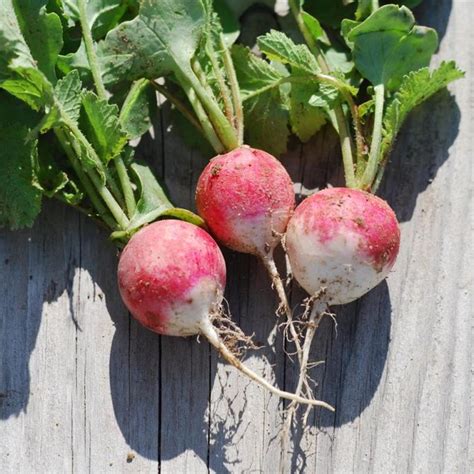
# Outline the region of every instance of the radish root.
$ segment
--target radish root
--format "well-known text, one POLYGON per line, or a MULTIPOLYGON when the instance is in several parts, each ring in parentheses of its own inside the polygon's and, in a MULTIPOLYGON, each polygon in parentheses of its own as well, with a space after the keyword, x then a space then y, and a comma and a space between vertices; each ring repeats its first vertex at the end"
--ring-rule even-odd
MULTIPOLYGON (((305 397, 310 400, 314 400, 314 395, 311 386, 312 381, 308 374, 308 370, 323 362, 310 363, 309 358, 312 341, 323 317, 327 315, 333 316, 328 311, 327 304, 321 300, 324 294, 324 288, 315 295, 305 300, 305 310, 300 321, 306 328, 303 345, 301 351, 298 351, 298 357, 300 364, 300 371, 295 395, 300 397, 304 393, 305 397)), ((298 406, 292 401, 288 406, 285 413, 284 425, 281 433, 282 447, 282 458, 280 468, 280 472, 286 472, 288 461, 290 435, 292 424, 297 407, 298 406)), ((306 424, 309 413, 309 405, 303 418, 303 425, 306 424)), ((333 412, 335 410, 331 407, 333 412)))
POLYGON ((248 377, 262 386, 278 397, 290 400, 291 402, 315 406, 320 406, 328 409, 332 411, 335 411, 330 405, 324 402, 315 400, 310 400, 292 393, 281 390, 275 387, 255 372, 242 363, 225 344, 210 320, 204 320, 201 325, 201 334, 206 337, 212 346, 216 348, 221 355, 226 361, 248 377))

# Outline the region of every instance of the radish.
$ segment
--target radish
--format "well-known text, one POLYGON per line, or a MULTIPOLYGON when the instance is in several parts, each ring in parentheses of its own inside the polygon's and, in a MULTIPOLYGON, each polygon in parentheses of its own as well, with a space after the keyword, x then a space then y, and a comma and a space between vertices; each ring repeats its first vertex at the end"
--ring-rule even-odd
MULTIPOLYGON (((307 378, 309 352, 314 335, 323 316, 328 314, 328 305, 346 304, 362 296, 376 286, 386 277, 393 266, 398 253, 400 242, 400 230, 395 214, 386 202, 374 195, 358 189, 340 188, 330 188, 316 193, 305 200, 297 207, 289 223, 285 239, 286 249, 295 279, 311 296, 308 303, 308 310, 305 314, 305 320, 312 304, 305 334, 302 350, 298 352, 300 364, 300 375, 295 393, 299 396, 304 386, 307 398, 312 398, 311 390, 307 378)), ((295 405, 289 404, 286 421, 283 431, 282 453, 287 453, 288 436, 295 405)))
POLYGON ((157 333, 172 336, 184 336, 203 335, 218 350, 225 360, 249 377, 278 396, 300 403, 324 406, 331 409, 326 403, 302 398, 276 388, 243 364, 223 342, 216 324, 223 319, 222 306, 226 275, 225 261, 219 248, 210 235, 200 228, 192 224, 176 220, 162 220, 144 227, 131 238, 121 254, 118 267, 118 281, 121 296, 126 306, 132 314, 142 325, 157 333))
POLYGON ((272 258, 273 250, 279 243, 294 209, 295 204, 293 184, 286 170, 278 160, 266 152, 246 146, 242 146, 232 151, 216 157, 211 160, 202 173, 197 184, 196 201, 198 211, 218 240, 231 249, 241 252, 255 255, 263 259, 272 258))
POLYGON ((286 296, 273 256, 274 250, 281 240, 294 209, 295 201, 292 181, 286 170, 278 160, 268 153, 244 145, 234 150, 217 156, 210 161, 199 177, 196 192, 196 204, 198 212, 206 222, 215 237, 226 246, 237 251, 254 255, 260 258, 267 269, 280 297, 281 307, 285 312, 289 312, 286 296))
POLYGON ((292 181, 286 170, 279 161, 267 152, 244 145, 223 155, 219 155, 212 159, 203 171, 198 181, 196 192, 196 204, 198 212, 205 221, 218 240, 231 249, 260 257, 266 268, 281 301, 277 313, 282 312, 286 315, 288 329, 295 344, 300 349, 298 337, 292 322, 292 313, 289 307, 285 290, 273 257, 274 250, 281 240, 294 209, 295 201, 292 181))
POLYGON ((330 188, 319 192, 306 199, 297 209, 289 224, 286 239, 287 250, 294 276, 299 283, 311 296, 320 291, 325 293, 320 299, 328 304, 346 304, 364 295, 384 279, 388 274, 394 263, 399 250, 400 232, 395 214, 385 201, 364 191, 346 188, 330 188))

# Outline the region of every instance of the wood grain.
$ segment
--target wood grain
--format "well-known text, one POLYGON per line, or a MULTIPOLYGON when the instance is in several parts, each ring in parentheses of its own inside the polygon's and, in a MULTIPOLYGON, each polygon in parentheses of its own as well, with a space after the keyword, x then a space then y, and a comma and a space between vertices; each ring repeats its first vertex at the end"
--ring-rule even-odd
MULTIPOLYGON (((0 232, 0 469, 1 473, 174 472, 276 472, 280 463, 279 432, 283 404, 234 372, 202 341, 161 338, 141 328, 128 315, 120 301, 115 282, 116 253, 103 232, 79 215, 49 201, 32 231, 0 232)), ((420 23, 431 25, 441 31, 442 43, 435 62, 454 57, 468 75, 412 114, 398 141, 381 193, 390 202, 402 223, 402 252, 389 279, 357 303, 336 309, 338 329, 329 318, 322 323, 311 358, 326 362, 313 370, 318 396, 337 407, 335 415, 317 409, 310 415, 308 427, 295 430, 291 472, 465 473, 474 471, 473 329, 472 166, 474 126, 473 107, 474 15, 471 1, 426 0, 417 13, 420 23)), ((293 364, 285 358, 281 337, 274 328, 276 301, 262 266, 253 258, 226 252, 229 277, 227 297, 232 314, 246 332, 252 334, 267 347, 248 355, 246 363, 283 388, 294 389, 296 375, 293 364)), ((206 158, 185 146, 170 127, 169 110, 163 106, 152 134, 139 148, 156 166, 177 205, 192 206, 194 185, 206 158)), ((296 192, 303 195, 320 186, 341 182, 337 144, 328 132, 303 146, 293 142, 284 161, 296 183, 296 192)), ((291 298, 295 306, 304 295, 294 285, 291 298)))

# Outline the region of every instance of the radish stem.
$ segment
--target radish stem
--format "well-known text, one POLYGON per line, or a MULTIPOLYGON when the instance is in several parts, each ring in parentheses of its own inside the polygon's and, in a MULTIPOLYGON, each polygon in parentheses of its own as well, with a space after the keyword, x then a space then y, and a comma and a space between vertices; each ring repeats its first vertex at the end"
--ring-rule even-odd
POLYGON ((239 146, 235 131, 232 125, 221 110, 217 102, 214 97, 209 95, 206 87, 202 85, 199 79, 200 66, 196 59, 193 63, 193 67, 189 73, 189 83, 195 91, 197 96, 201 102, 203 107, 206 111, 213 126, 222 143, 227 151, 233 150, 239 146))
POLYGON ((159 84, 155 81, 150 80, 150 84, 155 88, 155 90, 161 94, 175 106, 178 111, 182 113, 195 128, 202 133, 204 133, 203 128, 200 123, 197 119, 184 103, 170 92, 163 85, 159 84))
POLYGON ((98 61, 95 52, 92 34, 88 23, 86 7, 86 0, 78 0, 79 15, 86 52, 94 82, 99 98, 106 99, 107 95, 105 87, 103 83, 98 61))
POLYGON ((90 200, 92 205, 103 220, 111 229, 116 229, 116 223, 108 213, 107 208, 102 203, 94 187, 80 165, 73 149, 65 132, 59 128, 54 129, 55 134, 62 146, 79 180, 83 186, 86 193, 90 200))
MULTIPOLYGON (((347 187, 355 187, 356 183, 354 170, 353 149, 352 137, 348 128, 344 112, 340 103, 334 105, 335 118, 337 123, 341 146, 346 184, 347 187)), ((317 44, 311 33, 307 28, 304 22, 301 12, 300 2, 295 0, 289 0, 290 7, 299 28, 310 50, 315 57, 323 73, 327 74, 331 71, 323 53, 317 44)))
POLYGON ((242 101, 240 93, 240 89, 234 65, 229 51, 224 42, 222 33, 220 36, 220 41, 223 53, 224 66, 226 70, 228 80, 230 84, 234 109, 235 119, 235 125, 237 133, 237 138, 239 146, 243 144, 244 126, 244 117, 242 105, 242 101))
POLYGON ((211 39, 207 43, 207 47, 209 50, 208 56, 211 62, 219 87, 220 92, 223 100, 224 110, 229 123, 234 124, 234 109, 231 92, 226 82, 220 65, 217 59, 217 56, 211 39))
POLYGON ((135 211, 136 207, 136 203, 132 186, 126 167, 123 160, 121 156, 115 158, 116 169, 123 190, 128 217, 131 218, 135 211))
POLYGON ((178 76, 179 81, 191 104, 198 120, 201 125, 204 134, 216 153, 221 153, 225 151, 225 146, 216 131, 212 122, 198 96, 197 95, 193 85, 183 74, 178 76))
POLYGON ((385 90, 383 84, 380 84, 374 87, 375 99, 375 108, 374 123, 371 148, 367 165, 363 175, 360 181, 359 188, 366 190, 370 190, 372 184, 377 172, 377 166, 379 162, 383 130, 382 121, 383 121, 384 99, 385 90))

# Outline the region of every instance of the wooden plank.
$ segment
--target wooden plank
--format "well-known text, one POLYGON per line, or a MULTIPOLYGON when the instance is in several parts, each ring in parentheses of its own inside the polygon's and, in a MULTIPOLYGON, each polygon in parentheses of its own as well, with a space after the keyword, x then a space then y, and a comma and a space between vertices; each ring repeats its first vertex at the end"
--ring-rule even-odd
MULTIPOLYGON (((120 302, 115 281, 116 253, 102 232, 82 216, 49 202, 33 230, 0 235, 0 472, 158 472, 277 472, 280 455, 278 434, 283 404, 237 374, 201 341, 161 338, 145 330, 131 320, 120 302)), ((382 192, 393 206, 402 222, 402 251, 389 280, 359 302, 336 310, 338 326, 325 319, 314 347, 313 358, 327 362, 313 371, 321 398, 337 405, 336 415, 315 409, 306 430, 294 433, 297 446, 291 463, 294 472, 470 472, 474 468, 472 357, 472 238, 464 229, 466 221, 472 226, 472 156, 474 129, 472 106, 473 62, 470 46, 473 42, 471 1, 426 1, 418 11, 420 23, 433 25, 444 35, 437 61, 455 57, 469 75, 451 87, 454 97, 444 92, 413 114, 398 141, 382 192)), ((246 363, 279 386, 293 389, 296 375, 292 364, 284 361, 282 342, 275 334, 275 300, 262 267, 254 258, 226 252, 229 275, 227 296, 232 314, 247 333, 255 332, 256 339, 272 346, 248 355, 246 363)), ((205 158, 185 146, 170 127, 168 112, 165 108, 150 137, 139 146, 163 176, 177 205, 190 206, 193 200, 193 188, 205 158)), ((321 135, 302 147, 294 141, 284 161, 296 182, 296 191, 302 194, 341 179, 337 146, 321 146, 321 135)), ((295 304, 305 295, 294 285, 292 297, 295 304)))

